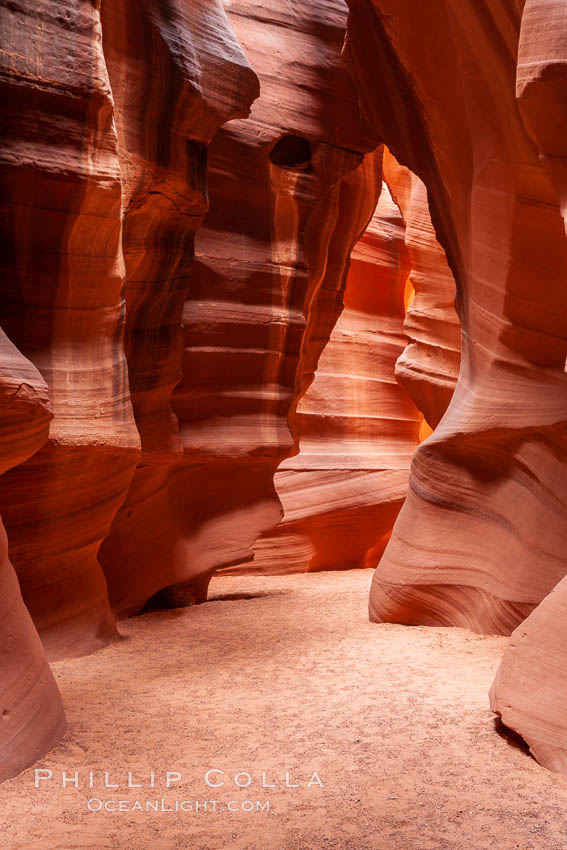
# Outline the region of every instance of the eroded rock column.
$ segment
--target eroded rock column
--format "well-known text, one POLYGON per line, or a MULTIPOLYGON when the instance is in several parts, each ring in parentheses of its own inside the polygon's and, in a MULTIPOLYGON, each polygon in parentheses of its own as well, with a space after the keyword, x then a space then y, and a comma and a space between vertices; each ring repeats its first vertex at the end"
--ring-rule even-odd
POLYGON ((396 363, 395 376, 422 412, 428 425, 433 429, 438 425, 448 406, 454 391, 460 368, 461 326, 455 310, 456 287, 453 275, 447 263, 445 253, 438 241, 431 221, 426 188, 418 176, 397 162, 386 148, 384 159, 384 177, 405 221, 405 239, 410 267, 408 302, 404 328, 408 343, 396 363))
POLYGON ((26 603, 51 658, 88 652, 114 639, 117 633, 108 602, 106 583, 96 554, 127 489, 138 455, 139 441, 132 413, 122 338, 124 307, 122 292, 124 272, 121 245, 121 186, 112 97, 104 61, 98 3, 76 0, 55 4, 5 4, 0 11, 0 27, 7 50, 1 54, 4 132, 0 180, 3 188, 3 282, 0 296, 5 328, 21 352, 40 370, 48 385, 54 413, 48 444, 29 460, 5 474, 0 485, 0 509, 9 535, 11 556, 26 603))
MULTIPOLYGON (((371 213, 366 202, 367 174, 359 169, 365 153, 375 146, 360 121, 356 94, 340 59, 347 14, 342 2, 316 3, 299 9, 276 0, 263 5, 235 2, 226 5, 230 23, 260 81, 260 93, 247 120, 232 120, 211 142, 208 159, 210 211, 198 235, 188 292, 178 283, 176 311, 182 306, 183 338, 181 377, 171 400, 179 430, 171 433, 182 451, 173 465, 160 459, 158 442, 146 458, 102 553, 116 609, 123 613, 137 609, 153 593, 160 592, 156 604, 179 605, 203 600, 214 569, 251 558, 251 546, 262 531, 277 524, 282 514, 272 480, 279 462, 294 449, 293 412, 297 398, 311 380, 316 363, 341 308, 347 258, 371 213), (131 563, 131 580, 115 582, 113 575, 115 562, 131 563)), ((242 92, 242 72, 228 91, 242 92)), ((234 114, 245 114, 240 103, 233 105, 234 114)), ((183 258, 179 273, 185 274, 189 266, 183 258)))
POLYGON ((524 126, 514 93, 521 16, 518 4, 497 0, 484 4, 454 4, 440 0, 417 7, 412 1, 352 0, 346 59, 358 86, 365 116, 399 161, 414 170, 427 185, 433 223, 456 280, 463 331, 461 372, 451 403, 435 433, 418 448, 413 460, 409 493, 375 577, 370 602, 371 617, 376 620, 465 626, 482 632, 510 633, 564 576, 567 538, 564 489, 556 487, 565 472, 567 404, 564 364, 567 353, 567 296, 564 283, 567 260, 567 243, 557 193, 524 126))
MULTIPOLYGON (((63 709, 57 686, 47 663, 40 639, 22 599, 16 575, 9 559, 7 535, 0 520, 0 781, 10 778, 45 754, 61 737, 65 728, 63 709)), ((23 462, 47 441, 49 425, 52 415, 49 404, 47 386, 37 371, 0 330, 0 400, 2 411, 2 427, 0 431, 0 474, 12 466, 23 462)))
MULTIPOLYGON (((276 529, 260 538, 255 545, 253 568, 275 573, 296 571, 359 568, 377 564, 407 492, 410 461, 419 439, 420 414, 394 376, 395 365, 407 342, 403 331, 405 287, 410 271, 403 219, 385 184, 369 226, 352 252, 344 296, 344 308, 319 361, 314 381, 298 404, 296 419, 300 453, 282 462, 274 478, 285 515, 276 529)), ((381 180, 381 151, 377 177, 381 180)), ((373 193, 368 191, 368 203, 372 205, 373 193)))
MULTIPOLYGON (((505 723, 521 735, 527 741, 535 758, 548 768, 567 775, 567 700, 567 579, 564 578, 536 609, 513 633, 491 692, 491 705, 505 723)), ((526 0, 522 19, 517 76, 517 93, 520 110, 526 127, 541 153, 543 164, 557 192, 564 220, 567 212, 567 115, 565 108, 567 93, 567 22, 564 4, 553 0, 526 0)), ((567 482, 564 469, 560 476, 557 470, 548 498, 556 501, 557 512, 563 510, 562 496, 567 482)), ((543 524, 539 532, 544 538, 549 531, 543 524)), ((564 434, 564 426, 560 426, 559 433, 564 434)))
MULTIPOLYGON (((139 609, 151 596, 191 570, 191 552, 184 547, 179 525, 191 521, 173 493, 176 469, 183 460, 183 428, 171 407, 171 392, 185 371, 182 329, 183 311, 189 285, 195 234, 208 207, 207 184, 207 144, 223 122, 236 117, 246 117, 258 90, 258 80, 233 33, 220 1, 163 2, 147 0, 140 15, 137 1, 102 2, 105 55, 115 99, 119 154, 122 170, 124 228, 123 241, 126 272, 126 327, 125 344, 134 412, 142 443, 142 455, 124 503, 100 552, 113 609, 121 616, 139 609)), ((193 496, 198 503, 202 498, 202 486, 197 481, 193 496)))

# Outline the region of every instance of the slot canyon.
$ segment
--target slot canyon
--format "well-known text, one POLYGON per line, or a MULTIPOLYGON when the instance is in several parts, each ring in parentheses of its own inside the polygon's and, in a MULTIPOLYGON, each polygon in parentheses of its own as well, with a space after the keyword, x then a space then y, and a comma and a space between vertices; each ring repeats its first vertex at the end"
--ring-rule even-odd
POLYGON ((0 398, 0 847, 9 850, 221 850, 566 850, 567 834, 567 8, 562 0, 62 0, 0 0, 1 181, 0 398))

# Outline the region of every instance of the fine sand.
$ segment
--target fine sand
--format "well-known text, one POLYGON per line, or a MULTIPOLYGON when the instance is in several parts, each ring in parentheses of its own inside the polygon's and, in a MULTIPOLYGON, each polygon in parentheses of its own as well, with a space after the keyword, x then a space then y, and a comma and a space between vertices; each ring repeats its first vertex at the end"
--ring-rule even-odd
POLYGON ((310 850, 341 848, 360 850, 565 850, 567 846, 567 781, 542 769, 513 739, 498 732, 486 696, 507 639, 474 635, 463 630, 419 628, 369 624, 366 610, 371 571, 269 577, 227 577, 213 580, 209 603, 179 611, 147 613, 119 624, 124 640, 91 656, 53 665, 66 707, 69 728, 64 742, 36 767, 54 774, 35 790, 33 769, 0 786, 0 847, 12 850, 167 850, 310 850), (80 788, 62 788, 62 770, 78 779, 80 788), (226 785, 208 788, 203 778, 208 769, 220 770, 209 778, 226 785), (90 807, 123 805, 124 811, 89 812, 90 807), (271 810, 228 812, 228 807, 256 808, 258 802, 271 810), (193 808, 198 800, 199 811, 166 811, 182 803, 193 808), (143 787, 127 789, 127 771, 143 787), (237 780, 250 786, 236 789, 232 777, 240 771, 237 780), (131 811, 136 800, 144 807, 150 811, 131 811), (92 790, 88 787, 89 771, 94 771, 92 790))

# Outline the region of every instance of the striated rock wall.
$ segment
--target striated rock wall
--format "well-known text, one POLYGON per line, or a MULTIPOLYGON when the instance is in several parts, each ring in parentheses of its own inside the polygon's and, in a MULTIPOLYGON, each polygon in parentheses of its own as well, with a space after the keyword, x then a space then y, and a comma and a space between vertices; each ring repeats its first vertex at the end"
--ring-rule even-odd
POLYGON ((261 77, 262 93, 248 121, 236 120, 214 139, 207 164, 207 145, 226 120, 246 118, 259 83, 219 0, 69 1, 54 10, 28 2, 2 7, 7 133, 2 178, 6 187, 3 308, 9 334, 47 380, 55 414, 46 446, 7 475, 0 492, 14 562, 25 599, 51 658, 86 653, 117 637, 115 618, 137 611, 156 593, 160 604, 183 604, 204 598, 210 575, 217 567, 247 559, 258 533, 278 523, 282 510, 273 486, 274 469, 295 448, 294 404, 308 385, 340 310, 348 256, 373 211, 367 200, 379 179, 366 124, 360 121, 356 92, 341 60, 347 8, 338 0, 297 11, 279 0, 269 4, 231 3, 231 22, 261 77), (195 233, 209 207, 206 176, 210 176, 212 205, 191 277, 195 233))
MULTIPOLYGON (((565 697, 567 686, 567 579, 564 578, 525 621, 513 633, 491 692, 491 705, 506 724, 523 736, 537 760, 549 768, 567 775, 567 704, 565 697)), ((527 0, 523 10, 519 48, 516 92, 524 124, 539 149, 544 167, 556 189, 563 218, 567 220, 567 114, 565 108, 567 93, 567 21, 564 4, 555 0, 527 0)), ((565 491, 566 471, 557 469, 550 483, 552 489, 548 496, 555 502, 558 515, 563 507, 562 495, 565 491)), ((549 529, 542 525, 540 532, 543 537, 549 529)))
POLYGON ((158 462, 140 471, 102 553, 113 603, 120 614, 135 610, 153 593, 160 591, 155 604, 175 605, 204 600, 213 570, 249 559, 256 536, 278 523, 282 510, 272 480, 279 462, 293 450, 294 404, 311 378, 318 358, 340 311, 348 255, 372 213, 366 194, 374 191, 375 169, 372 157, 363 158, 374 146, 359 118, 356 94, 340 59, 347 12, 340 0, 295 7, 278 0, 266 3, 232 2, 227 8, 232 26, 261 82, 260 94, 247 121, 234 120, 214 137, 208 152, 210 211, 198 235, 188 292, 182 296, 183 344, 181 379, 173 393, 172 404, 179 427, 179 457, 166 471, 158 462), (115 580, 110 560, 131 565, 115 580))
MULTIPOLYGON (((231 118, 247 116, 250 104, 258 93, 258 81, 231 30, 220 0, 165 3, 147 0, 144 15, 138 14, 135 0, 102 0, 104 50, 114 97, 119 156, 122 169, 123 244, 126 279, 126 314, 125 345, 133 410, 143 450, 125 501, 100 552, 114 614, 125 615, 137 610, 157 591, 168 586, 189 569, 189 552, 183 547, 183 505, 177 506, 173 483, 183 456, 182 428, 172 408, 171 395, 185 368, 182 328, 184 306, 188 295, 195 234, 208 208, 207 181, 207 144, 220 125, 231 118)), ((195 499, 201 500, 201 489, 196 482, 195 499)))
MULTIPOLYGON (((22 599, 16 576, 8 556, 8 540, 0 520, 0 679, 2 686, 0 709, 0 781, 11 777, 45 754, 62 736, 65 726, 62 704, 55 681, 48 666, 40 639, 22 599)), ((23 462, 46 442, 52 415, 48 400, 47 386, 34 366, 23 356, 0 330, 0 398, 2 413, 0 432, 0 475, 12 466, 23 462)))
POLYGON ((372 620, 464 626, 479 631, 509 634, 565 575, 565 496, 556 483, 562 481, 565 467, 567 406, 564 365, 567 352, 567 294, 564 286, 567 246, 557 193, 526 130, 514 93, 522 3, 500 0, 479 4, 453 4, 440 0, 419 6, 409 0, 350 0, 349 37, 345 58, 358 85, 363 111, 378 137, 384 139, 398 160, 416 172, 427 185, 433 223, 457 282, 459 311, 463 326, 461 371, 449 408, 433 435, 419 447, 413 459, 409 493, 374 579, 370 603, 372 620))
POLYGON ((409 281, 413 291, 410 296, 403 330, 409 342, 397 361, 395 371, 396 377, 422 412, 429 427, 425 437, 438 425, 448 406, 454 391, 460 368, 461 328, 454 304, 456 295, 455 280, 447 262, 444 250, 437 240, 430 216, 426 187, 417 175, 398 163, 386 148, 384 159, 384 177, 405 221, 405 242, 411 267, 409 281))
MULTIPOLYGON (((10 551, 25 599, 51 658, 88 652, 117 636, 105 578, 96 554, 128 490, 143 441, 142 469, 148 468, 147 454, 169 456, 161 471, 180 453, 176 422, 168 403, 181 358, 180 319, 192 253, 192 237, 206 209, 205 147, 215 129, 231 116, 244 115, 257 90, 257 80, 234 37, 219 0, 212 2, 93 3, 88 0, 68 0, 54 8, 29 1, 0 8, 0 32, 8 49, 1 54, 5 136, 1 152, 4 242, 2 304, 5 326, 18 348, 38 367, 48 384, 54 412, 48 444, 28 461, 7 473, 0 487, 0 506, 10 539, 10 551)), ((119 582, 131 583, 132 566, 110 547, 103 560, 112 592, 119 582)), ((139 498, 139 475, 130 499, 139 498)), ((153 528, 160 529, 158 512, 152 515, 153 528)))
POLYGON ((95 554, 126 492, 138 453, 138 438, 132 414, 122 339, 123 307, 123 263, 121 249, 121 187, 111 93, 102 50, 98 4, 68 0, 58 5, 28 2, 1 6, 0 31, 8 49, 0 53, 4 135, 1 152, 4 252, 0 296, 5 329, 21 352, 40 370, 48 385, 54 413, 47 444, 28 461, 5 475, 0 486, 0 508, 10 540, 10 552, 26 603, 51 657, 87 652, 113 639, 117 633, 108 604, 106 584, 95 554))
POLYGON ((382 553, 406 493, 411 457, 418 443, 421 415, 395 379, 394 368, 407 340, 403 333, 405 288, 410 270, 403 219, 385 184, 369 226, 353 250, 344 295, 344 308, 319 361, 314 380, 297 407, 295 421, 300 453, 282 462, 274 478, 284 512, 283 520, 275 530, 260 537, 254 547, 255 557, 250 568, 275 573, 374 566, 382 553))
POLYGON ((64 0, 58 3, 0 2, 0 87, 3 108, 0 159, 2 259, 0 363, 0 511, 9 537, 0 529, 2 726, 0 779, 12 775, 48 749, 64 730, 61 703, 32 619, 50 658, 86 653, 116 638, 116 620, 147 603, 178 605, 203 600, 213 571, 249 561, 256 538, 256 568, 323 568, 366 566, 381 555, 407 485, 408 459, 419 438, 420 415, 393 379, 393 370, 435 430, 413 455, 408 495, 373 581, 369 610, 373 620, 465 626, 484 632, 514 633, 492 692, 492 708, 527 740, 542 763, 567 773, 564 691, 567 402, 567 294, 565 61, 567 41, 564 5, 558 0, 492 0, 458 4, 443 0, 350 0, 347 47, 343 48, 347 9, 342 0, 296 4, 271 0, 160 0, 64 0), (415 296, 404 323, 410 345, 403 351, 404 297, 409 267, 415 296), (385 190, 367 234, 382 181, 381 144, 386 142, 401 166, 386 154, 385 190), (462 329, 462 362, 453 296, 453 277, 462 329), (360 239, 348 276, 348 255, 360 239))

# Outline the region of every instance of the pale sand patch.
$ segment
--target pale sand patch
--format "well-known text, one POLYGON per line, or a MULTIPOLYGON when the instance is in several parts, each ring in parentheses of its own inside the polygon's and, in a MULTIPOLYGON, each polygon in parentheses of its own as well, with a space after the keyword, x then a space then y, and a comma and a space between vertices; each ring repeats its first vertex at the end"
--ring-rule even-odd
POLYGON ((125 640, 90 657, 54 664, 70 724, 65 742, 38 765, 53 770, 55 779, 35 791, 32 770, 0 787, 0 847, 15 850, 159 850, 172 847, 194 850, 313 850, 318 847, 365 850, 564 850, 567 846, 567 782, 545 770, 496 732, 486 696, 507 639, 474 635, 463 630, 379 626, 368 623, 366 607, 371 571, 264 577, 215 578, 210 589, 215 600, 183 611, 148 613, 119 624, 125 640), (88 798, 113 799, 204 800, 270 802, 271 812, 88 813, 88 798), (85 785, 89 770, 106 771, 122 788, 103 790, 98 775, 96 788, 61 789, 61 770, 76 771, 85 785), (249 771, 255 779, 249 789, 207 788, 202 778, 208 767, 225 769, 227 784, 236 771, 249 771), (162 777, 166 770, 182 772, 184 782, 165 792, 162 777), (304 787, 312 772, 317 770, 326 787, 304 787), (145 781, 143 790, 124 788, 128 769, 136 782, 145 781), (301 788, 283 788, 285 770, 301 788), (277 780, 277 789, 261 788, 261 771, 271 783, 277 780), (148 788, 150 770, 156 770, 156 789, 148 788), (249 593, 253 598, 217 598, 249 593))

